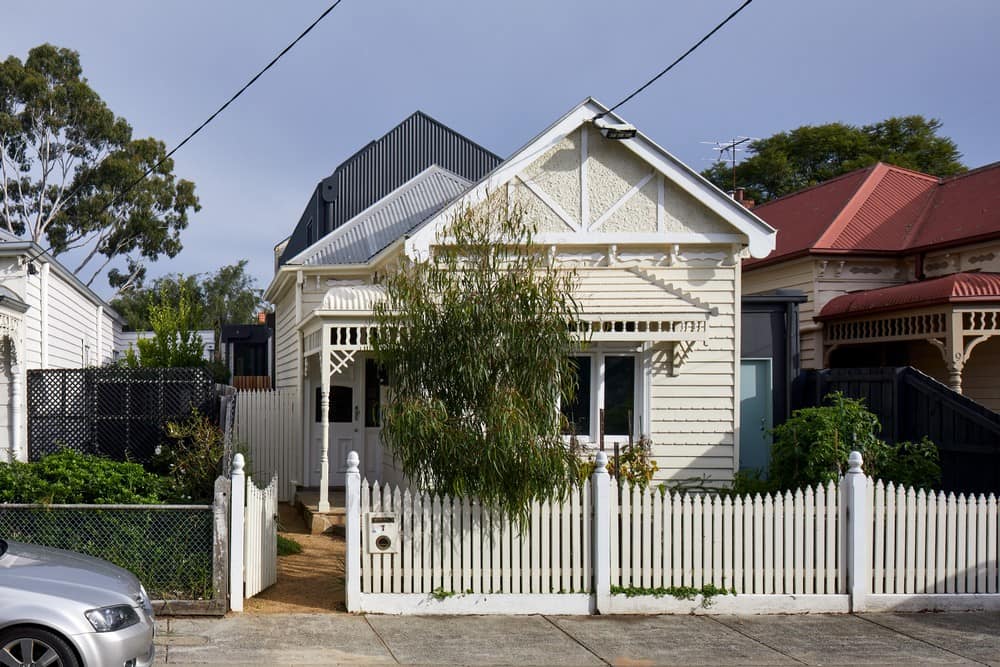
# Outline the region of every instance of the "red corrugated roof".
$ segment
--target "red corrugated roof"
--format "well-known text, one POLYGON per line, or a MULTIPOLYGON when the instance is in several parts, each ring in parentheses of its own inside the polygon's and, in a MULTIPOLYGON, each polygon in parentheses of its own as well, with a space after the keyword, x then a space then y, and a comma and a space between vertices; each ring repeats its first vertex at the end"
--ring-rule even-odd
POLYGON ((970 302, 991 302, 1000 301, 1000 273, 957 273, 933 279, 889 287, 846 294, 832 300, 825 305, 816 319, 820 320, 833 319, 947 303, 970 302))
POLYGON ((930 175, 879 163, 757 207, 753 212, 778 230, 776 249, 765 259, 745 262, 747 269, 805 253, 905 253, 935 245, 952 244, 993 236, 1000 236, 1000 162, 943 181, 930 175))

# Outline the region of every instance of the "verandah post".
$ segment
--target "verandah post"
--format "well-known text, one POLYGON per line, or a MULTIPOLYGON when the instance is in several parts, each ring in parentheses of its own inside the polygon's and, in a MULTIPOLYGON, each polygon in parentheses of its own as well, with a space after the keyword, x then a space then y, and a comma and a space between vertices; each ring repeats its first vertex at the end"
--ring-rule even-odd
POLYGON ((610 523, 612 519, 610 509, 611 480, 606 468, 608 460, 605 451, 597 451, 594 471, 591 478, 594 517, 592 522, 593 530, 592 540, 593 550, 592 564, 593 570, 593 581, 596 609, 597 613, 610 613, 611 589, 611 564, 610 523))
POLYGON ((359 457, 356 451, 350 451, 347 458, 347 470, 345 476, 345 521, 346 543, 345 570, 345 594, 347 610, 351 612, 360 611, 360 605, 361 583, 360 579, 361 553, 360 505, 361 483, 359 468, 359 457))
POLYGON ((846 569, 848 592, 851 612, 864 611, 866 604, 866 597, 869 592, 868 534, 869 530, 869 519, 867 485, 867 479, 862 469, 863 458, 859 451, 851 451, 848 461, 849 468, 842 482, 843 496, 846 512, 846 557, 843 565, 846 569))
POLYGON ((243 612, 244 592, 244 552, 246 478, 244 470, 245 463, 243 454, 237 452, 233 458, 231 474, 230 519, 230 547, 229 551, 230 563, 229 587, 230 607, 233 611, 243 612))

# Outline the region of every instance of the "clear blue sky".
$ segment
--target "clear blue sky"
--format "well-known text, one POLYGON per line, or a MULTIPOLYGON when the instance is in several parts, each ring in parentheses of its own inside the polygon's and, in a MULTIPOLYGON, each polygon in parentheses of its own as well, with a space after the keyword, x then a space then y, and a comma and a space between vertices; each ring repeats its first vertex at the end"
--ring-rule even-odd
MULTIPOLYGON (((419 108, 504 157, 589 94, 611 105, 659 70, 739 5, 739 0, 592 2, 588 0, 346 0, 312 33, 219 118, 176 155, 176 174, 195 181, 202 206, 183 235, 184 249, 177 258, 151 265, 150 274, 204 272, 246 257, 262 288, 272 278, 272 246, 290 232, 316 183, 353 152, 419 108)), ((923 0, 758 0, 666 77, 620 110, 623 116, 699 171, 714 155, 702 142, 740 135, 763 136, 802 125, 836 121, 865 124, 893 115, 920 114, 941 119, 971 168, 1000 160, 1000 88, 998 84, 1000 3, 988 0, 958 0, 946 3, 923 0)), ((7 5, 0 28, 0 54, 24 58, 31 47, 46 42, 79 50, 86 76, 112 110, 130 120, 138 136, 155 136, 173 147, 328 6, 328 0, 287 2, 176 0, 169 2, 42 0, 7 5)))

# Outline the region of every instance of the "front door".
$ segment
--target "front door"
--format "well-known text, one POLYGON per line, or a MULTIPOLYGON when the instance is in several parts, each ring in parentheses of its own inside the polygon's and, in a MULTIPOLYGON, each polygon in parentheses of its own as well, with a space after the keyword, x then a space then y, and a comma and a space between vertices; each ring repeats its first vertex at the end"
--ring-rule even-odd
POLYGON ((739 469, 744 470, 759 470, 762 476, 766 477, 770 460, 771 446, 771 431, 773 427, 771 359, 742 359, 740 381, 740 406, 739 469))
MULTIPOLYGON (((355 450, 363 457, 363 449, 356 444, 359 428, 360 406, 356 404, 355 384, 352 371, 348 371, 345 377, 338 375, 334 377, 330 388, 329 439, 328 460, 331 486, 340 487, 344 485, 344 474, 346 470, 346 459, 349 452, 355 450)), ((318 486, 320 478, 319 454, 322 443, 321 387, 317 384, 312 391, 312 445, 310 455, 311 486, 318 486)))

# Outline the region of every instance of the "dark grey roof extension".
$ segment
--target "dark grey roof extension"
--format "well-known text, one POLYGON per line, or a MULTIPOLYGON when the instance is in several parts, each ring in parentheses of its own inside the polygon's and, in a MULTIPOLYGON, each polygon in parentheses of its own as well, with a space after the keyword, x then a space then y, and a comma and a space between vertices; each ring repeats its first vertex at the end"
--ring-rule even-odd
POLYGON ((337 167, 333 173, 318 184, 279 261, 284 264, 320 239, 433 165, 437 165, 470 182, 477 182, 501 162, 501 158, 418 110, 381 138, 369 143, 337 167))
POLYGON ((317 265, 366 264, 395 241, 403 237, 468 188, 470 182, 436 165, 430 167, 402 186, 298 255, 287 260, 288 264, 317 265))

